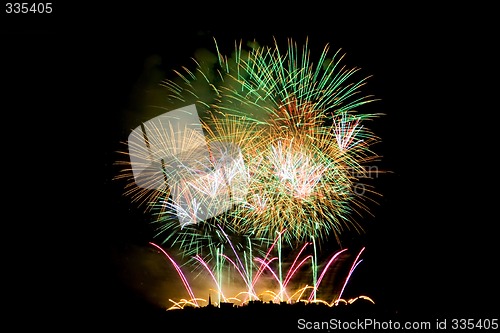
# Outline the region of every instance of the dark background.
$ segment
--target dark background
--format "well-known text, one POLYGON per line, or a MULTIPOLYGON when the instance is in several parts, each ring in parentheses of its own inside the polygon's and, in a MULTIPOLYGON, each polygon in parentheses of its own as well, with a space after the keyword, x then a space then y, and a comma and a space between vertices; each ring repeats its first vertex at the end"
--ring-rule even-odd
POLYGON ((70 315, 75 317, 74 323, 119 323, 148 317, 149 305, 122 284, 114 268, 112 252, 116 247, 147 242, 152 233, 146 219, 120 193, 120 186, 113 181, 115 152, 131 130, 127 116, 140 102, 135 95, 156 77, 146 76, 148 59, 162 59, 155 67, 166 75, 186 64, 200 46, 213 50, 212 36, 232 50, 234 40, 254 38, 262 44, 291 37, 300 43, 307 37, 314 53, 330 42, 331 50, 344 49, 347 63, 372 76, 367 85, 368 91, 382 100, 369 105, 370 110, 386 113, 370 127, 383 139, 376 151, 383 155, 382 166, 393 173, 379 177, 377 188, 384 195, 362 241, 367 246, 364 261, 352 283, 370 291, 376 301, 394 311, 433 320, 443 317, 490 318, 498 314, 498 260, 496 164, 496 94, 493 22, 488 8, 411 8, 320 5, 307 3, 276 8, 254 4, 172 6, 141 3, 116 7, 88 7, 56 3, 54 15, 13 16, 2 13, 2 55, 5 162, 4 178, 10 182, 6 207, 14 211, 5 222, 5 275, 15 282, 15 308, 51 325, 70 315))

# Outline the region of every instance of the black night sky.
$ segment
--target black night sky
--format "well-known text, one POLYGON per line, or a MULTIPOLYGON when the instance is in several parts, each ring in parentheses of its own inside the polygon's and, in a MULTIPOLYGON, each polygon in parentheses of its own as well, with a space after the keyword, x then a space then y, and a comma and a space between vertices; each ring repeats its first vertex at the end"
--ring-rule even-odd
POLYGON ((176 9, 167 5, 147 5, 141 2, 116 8, 86 9, 56 3, 57 13, 40 17, 2 16, 2 73, 7 73, 4 104, 5 126, 15 125, 24 135, 4 135, 8 153, 6 179, 17 179, 10 172, 20 170, 19 193, 13 194, 15 211, 5 231, 9 250, 5 252, 12 280, 21 282, 15 302, 27 320, 33 315, 53 327, 69 315, 74 325, 119 327, 142 322, 150 328, 153 308, 120 278, 126 273, 116 262, 130 259, 129 249, 144 246, 153 235, 148 218, 122 195, 121 184, 111 180, 117 169, 113 164, 131 128, 131 115, 143 102, 141 94, 157 81, 190 62, 189 58, 202 47, 213 51, 213 37, 229 51, 237 40, 257 40, 262 45, 289 38, 301 43, 308 37, 313 57, 329 42, 332 51, 341 48, 346 54, 345 63, 373 76, 365 88, 381 100, 366 107, 385 114, 370 126, 383 141, 374 148, 383 156, 380 167, 392 171, 377 178, 377 189, 384 196, 373 210, 375 217, 366 219, 367 234, 352 243, 367 245, 364 260, 350 284, 369 295, 390 312, 433 321, 440 318, 498 318, 498 266, 496 162, 495 104, 489 81, 493 76, 491 22, 485 17, 472 26, 470 17, 482 18, 489 10, 456 9, 456 13, 420 8, 363 8, 362 3, 348 8, 304 4, 272 9, 248 3, 210 6, 176 9), (44 316, 35 308, 50 309, 44 316))

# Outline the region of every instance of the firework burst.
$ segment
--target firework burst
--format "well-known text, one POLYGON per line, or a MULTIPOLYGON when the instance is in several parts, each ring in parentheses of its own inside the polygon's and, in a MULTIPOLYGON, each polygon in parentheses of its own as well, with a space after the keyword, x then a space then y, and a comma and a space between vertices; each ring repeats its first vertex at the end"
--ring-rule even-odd
MULTIPOLYGON (((380 158, 370 148, 380 140, 365 125, 367 121, 381 115, 360 113, 357 108, 376 100, 360 91, 369 77, 355 80, 360 68, 348 68, 341 64, 344 56, 338 51, 329 58, 329 45, 325 46, 316 62, 312 61, 307 40, 301 49, 291 39, 283 52, 276 41, 273 46, 260 46, 253 42, 246 51, 239 42, 230 58, 223 54, 216 43, 216 61, 209 63, 196 60, 194 71, 184 67, 182 71, 175 71, 176 78, 164 81, 168 107, 196 105, 202 131, 185 130, 176 131, 170 127, 155 126, 155 140, 140 137, 146 144, 130 144, 126 156, 147 164, 144 185, 139 187, 130 167, 125 167, 119 178, 131 180, 126 193, 136 201, 145 202, 154 210, 159 235, 163 235, 165 244, 176 245, 189 256, 198 255, 204 245, 216 251, 225 241, 224 233, 269 243, 285 229, 283 242, 293 246, 312 240, 321 241, 334 237, 340 244, 342 231, 351 229, 361 233, 363 229, 354 217, 370 211, 366 201, 375 193, 364 180, 375 177, 379 171, 370 167, 380 158), (180 145, 184 145, 182 158, 171 149, 180 145), (166 156, 176 155, 175 163, 168 164, 166 156), (207 154, 192 155, 206 145, 207 154), (166 178, 177 180, 169 183, 166 178), (358 190, 361 183, 364 191, 358 190)), ((131 161, 126 160, 121 163, 128 166, 131 161)))

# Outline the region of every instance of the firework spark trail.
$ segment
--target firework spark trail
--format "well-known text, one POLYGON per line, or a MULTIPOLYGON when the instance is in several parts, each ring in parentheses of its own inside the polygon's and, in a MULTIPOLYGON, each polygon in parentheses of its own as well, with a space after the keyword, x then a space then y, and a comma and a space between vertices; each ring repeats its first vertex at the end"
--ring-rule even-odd
POLYGON ((334 260, 343 252, 347 251, 347 249, 343 249, 341 250, 336 252, 331 258, 327 264, 324 268, 320 276, 317 281, 315 286, 308 299, 308 301, 311 301, 315 296, 315 291, 317 291, 322 280, 326 272, 334 260))
POLYGON ((260 258, 255 258, 255 260, 261 264, 264 268, 267 268, 274 278, 278 283, 280 287, 279 290, 280 290, 277 296, 282 297, 283 294, 285 294, 287 298, 288 296, 281 280, 276 274, 270 266, 269 264, 273 261, 279 259, 276 257, 274 257, 267 261, 267 262, 263 260, 260 258))
POLYGON ((316 163, 312 162, 310 157, 299 151, 292 149, 293 137, 287 148, 283 149, 282 141, 278 141, 276 146, 271 146, 271 164, 282 185, 289 191, 293 197, 304 200, 309 197, 321 179, 327 167, 320 163, 316 163))
POLYGON ((354 270, 357 266, 362 260, 357 261, 364 250, 365 248, 364 246, 360 251, 355 259, 351 268, 346 278, 342 288, 339 294, 338 298, 336 302, 338 303, 338 302, 341 298, 345 288, 354 270))
POLYGON ((170 261, 173 265, 182 281, 187 291, 191 298, 194 302, 196 306, 199 306, 189 283, 187 279, 180 268, 174 260, 168 255, 166 251, 156 244, 152 242, 148 243, 160 250, 170 261))
POLYGON ((347 114, 343 113, 339 122, 333 117, 333 122, 336 140, 339 147, 341 151, 352 149, 356 145, 362 142, 362 139, 355 141, 355 139, 360 130, 358 127, 360 120, 356 119, 353 121, 346 119, 346 115, 347 114))
POLYGON ((223 297, 224 302, 228 301, 227 300, 223 293, 222 289, 216 278, 214 274, 206 262, 198 255, 197 254, 194 258, 200 262, 207 271, 216 285, 218 294, 223 297))
POLYGON ((295 266, 298 259, 302 253, 309 244, 310 243, 305 243, 296 256, 290 267, 288 272, 286 276, 285 277, 283 285, 286 287, 289 281, 297 269, 302 265, 304 261, 312 257, 313 256, 308 256, 301 261, 297 266, 295 266))
POLYGON ((178 301, 175 301, 171 299, 168 300, 174 304, 174 305, 167 309, 168 310, 177 309, 181 309, 185 307, 186 306, 192 306, 199 307, 198 301, 205 301, 204 299, 200 298, 196 298, 188 300, 186 299, 182 299, 178 301))
MULTIPOLYGON (((286 230, 282 230, 275 239, 271 246, 268 249, 263 260, 265 262, 269 256, 271 252, 276 245, 282 234, 284 234, 286 230)), ((262 272, 264 268, 261 264, 255 276, 254 281, 259 277, 262 272)))
MULTIPOLYGON (((229 238, 229 237, 224 231, 220 225, 218 225, 219 228, 222 234, 224 235, 228 242, 235 255, 238 262, 242 270, 245 270, 245 266, 243 264, 238 254, 233 245, 233 244, 229 238)), ((247 272, 245 271, 245 276, 247 276, 247 272)))
POLYGON ((231 258, 224 254, 221 254, 225 259, 229 261, 238 272, 244 282, 247 286, 249 295, 254 295, 256 294, 254 289, 250 282, 249 281, 248 275, 241 270, 238 266, 231 258))
POLYGON ((287 230, 282 230, 274 240, 272 244, 268 249, 263 259, 260 260, 262 260, 261 264, 258 269, 253 278, 251 284, 251 288, 248 289, 253 290, 254 290, 256 284, 259 278, 263 272, 265 268, 264 264, 268 258, 271 252, 276 245, 281 236, 287 230))

